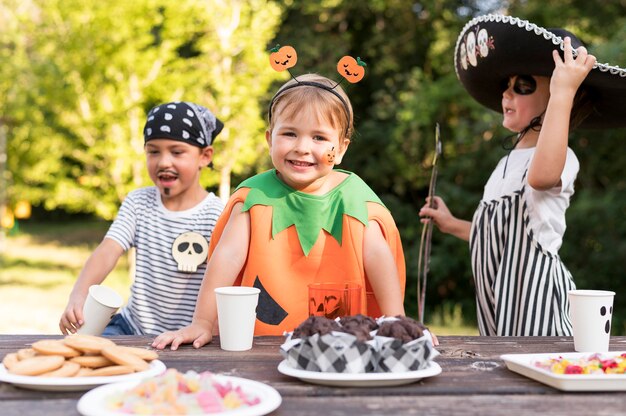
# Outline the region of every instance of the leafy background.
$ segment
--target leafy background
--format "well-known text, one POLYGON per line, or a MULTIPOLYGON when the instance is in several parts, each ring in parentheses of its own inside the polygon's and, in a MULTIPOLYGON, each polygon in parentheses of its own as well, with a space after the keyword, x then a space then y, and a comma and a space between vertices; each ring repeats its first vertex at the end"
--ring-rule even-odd
MULTIPOLYGON (((266 108, 273 91, 288 78, 269 69, 266 51, 276 44, 296 46, 299 58, 294 74, 315 72, 336 78, 335 64, 342 55, 359 56, 368 63, 365 80, 346 87, 354 105, 357 131, 342 167, 356 172, 372 186, 391 210, 401 231, 408 268, 406 312, 416 316, 415 290, 418 246, 421 229, 417 213, 426 195, 433 153, 435 123, 441 123, 444 151, 439 168, 438 191, 458 217, 470 219, 489 173, 504 152, 501 142, 508 134, 500 125, 500 115, 485 109, 472 100, 457 81, 453 64, 453 50, 459 31, 470 18, 491 11, 524 18, 544 27, 563 27, 577 34, 603 62, 626 66, 626 0, 556 0, 549 2, 526 0, 365 0, 275 1, 181 0, 174 2, 160 0, 112 1, 80 0, 0 0, 0 204, 12 209, 22 199, 34 204, 34 217, 21 223, 79 221, 89 218, 112 220, 124 196, 133 188, 151 184, 145 171, 141 131, 146 110, 158 102, 181 99, 199 102, 214 110, 227 126, 216 143, 215 170, 204 172, 203 184, 225 198, 238 182, 270 166, 264 142, 266 108)), ((581 161, 575 196, 567 213, 567 233, 560 253, 580 288, 616 290, 613 333, 626 333, 626 296, 623 267, 626 250, 625 152, 621 151, 626 129, 602 131, 574 131, 569 142, 581 161)), ((453 315, 468 325, 475 325, 475 309, 467 243, 434 232, 427 298, 426 320, 441 320, 453 315)), ((7 282, 0 274, 0 289, 7 282)), ((8 258, 0 254, 3 268, 8 258)))

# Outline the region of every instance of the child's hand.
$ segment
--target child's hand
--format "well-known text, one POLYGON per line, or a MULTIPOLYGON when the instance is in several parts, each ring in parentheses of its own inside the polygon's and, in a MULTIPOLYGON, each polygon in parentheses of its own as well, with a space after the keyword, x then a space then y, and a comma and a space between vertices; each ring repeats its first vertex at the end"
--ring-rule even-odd
POLYGON ((164 349, 167 345, 171 344, 171 350, 177 350, 181 344, 192 343, 194 348, 199 348, 212 341, 211 329, 201 324, 192 322, 189 326, 180 329, 176 331, 168 331, 156 337, 151 346, 160 350, 164 349))
POLYGON ((589 54, 584 46, 581 46, 576 49, 578 56, 574 59, 572 52, 571 39, 565 36, 564 43, 564 59, 561 58, 557 50, 553 50, 553 58, 556 65, 551 78, 550 89, 551 96, 560 93, 564 93, 568 94, 573 98, 578 88, 591 70, 596 61, 595 56, 589 54))
POLYGON ((433 332, 429 330, 433 343, 433 346, 438 346, 439 344, 438 338, 436 336, 433 332))
POLYGON ((431 209, 430 205, 431 201, 429 196, 426 200, 426 204, 419 210, 420 221, 423 223, 427 223, 432 220, 437 227, 443 232, 447 233, 451 232, 448 229, 454 218, 442 198, 435 196, 433 198, 433 205, 431 209))
POLYGON ((65 310, 62 315, 59 325, 61 332, 65 335, 76 333, 76 331, 84 324, 83 309, 85 298, 84 296, 80 298, 76 298, 71 297, 65 310))
POLYGON ((429 221, 433 221, 440 231, 449 234, 456 236, 458 238, 468 241, 470 237, 471 222, 459 219, 452 215, 452 214, 441 197, 433 196, 433 208, 430 207, 430 198, 427 198, 427 203, 420 209, 419 214, 422 223, 428 223, 429 221))

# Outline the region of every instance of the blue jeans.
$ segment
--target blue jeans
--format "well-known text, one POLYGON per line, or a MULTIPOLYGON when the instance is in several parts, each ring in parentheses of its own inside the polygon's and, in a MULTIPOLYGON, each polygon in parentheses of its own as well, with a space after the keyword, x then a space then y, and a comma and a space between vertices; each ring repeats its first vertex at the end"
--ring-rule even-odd
POLYGON ((122 316, 123 315, 119 313, 115 314, 105 328, 102 334, 104 336, 129 335, 135 335, 134 331, 126 319, 122 316))

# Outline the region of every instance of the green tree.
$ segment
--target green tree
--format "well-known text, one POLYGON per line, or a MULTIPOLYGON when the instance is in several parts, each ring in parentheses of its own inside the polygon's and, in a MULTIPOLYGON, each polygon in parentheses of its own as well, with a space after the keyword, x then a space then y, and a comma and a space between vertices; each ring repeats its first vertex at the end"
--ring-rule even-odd
POLYGON ((245 1, 214 1, 186 0, 174 2, 158 1, 34 0, 25 4, 3 0, 3 4, 15 20, 16 29, 9 47, 3 47, 3 53, 22 44, 24 57, 12 71, 21 72, 25 82, 14 84, 14 95, 6 98, 5 107, 12 107, 12 125, 9 131, 8 169, 12 172, 10 198, 23 197, 48 209, 60 208, 75 212, 91 212, 110 220, 115 214, 120 202, 131 189, 150 183, 144 168, 142 129, 146 111, 160 101, 187 100, 201 103, 212 109, 227 125, 217 144, 216 166, 221 167, 222 177, 215 172, 208 172, 202 180, 206 186, 217 186, 221 181, 223 197, 228 195, 230 174, 255 160, 257 148, 262 139, 262 121, 256 104, 276 75, 271 71, 264 71, 260 62, 268 40, 274 33, 280 14, 278 5, 263 0, 245 1))
MULTIPOLYGON (((545 27, 564 27, 576 33, 596 51, 603 61, 623 66, 626 51, 624 1, 591 2, 580 0, 545 2, 522 0, 501 1, 493 0, 425 0, 416 2, 405 0, 355 2, 332 0, 315 3, 302 0, 292 0, 287 6, 285 20, 275 39, 282 44, 290 43, 301 51, 295 73, 318 72, 333 77, 335 61, 344 54, 358 55, 368 63, 366 79, 347 90, 355 107, 357 132, 343 165, 361 175, 377 192, 391 210, 401 231, 407 262, 408 280, 405 304, 408 313, 415 315, 417 253, 421 226, 416 215, 426 196, 433 150, 435 122, 441 123, 445 150, 439 166, 438 194, 444 196, 456 216, 469 220, 481 196, 484 185, 497 160, 507 153, 501 146, 509 132, 500 126, 501 116, 477 104, 461 87, 454 70, 453 51, 459 31, 472 17, 489 12, 498 12, 525 18, 545 27)), ((622 225, 625 210, 623 174, 618 173, 626 162, 624 153, 615 151, 623 140, 624 129, 610 131, 579 131, 572 134, 571 143, 581 162, 581 170, 567 220, 568 228, 561 254, 580 287, 620 290, 624 285, 616 282, 626 250, 626 226, 622 225)), ((448 303, 461 305, 464 319, 471 323, 475 318, 474 292, 467 243, 435 232, 427 295, 427 319, 448 303)), ((625 314, 616 314, 613 327, 624 333, 625 314)), ((616 310, 626 310, 622 301, 616 298, 616 310)))

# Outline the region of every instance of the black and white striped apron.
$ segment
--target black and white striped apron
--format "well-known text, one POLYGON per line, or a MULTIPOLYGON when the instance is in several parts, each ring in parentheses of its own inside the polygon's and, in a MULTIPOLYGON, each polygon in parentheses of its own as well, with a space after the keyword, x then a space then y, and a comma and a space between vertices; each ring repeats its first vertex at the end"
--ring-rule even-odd
POLYGON ((573 334, 569 315, 568 290, 576 289, 571 274, 562 262, 559 256, 544 250, 534 237, 529 225, 528 210, 524 194, 525 172, 520 190, 492 201, 481 201, 474 215, 470 235, 471 260, 476 289, 477 314, 480 334, 492 336, 565 336, 573 334))

